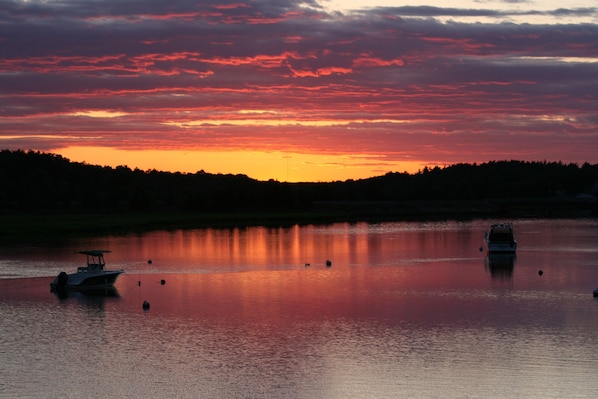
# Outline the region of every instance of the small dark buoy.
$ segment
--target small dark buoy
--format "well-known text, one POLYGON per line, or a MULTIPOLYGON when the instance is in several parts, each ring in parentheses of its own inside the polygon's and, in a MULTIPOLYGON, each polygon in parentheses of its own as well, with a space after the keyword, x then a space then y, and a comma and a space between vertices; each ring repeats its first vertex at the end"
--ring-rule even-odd
POLYGON ((310 263, 305 263, 305 267, 309 267, 310 265, 310 263))
POLYGON ((480 252, 483 252, 484 249, 483 246, 480 246, 479 249, 480 252))
POLYGON ((141 285, 141 281, 139 279, 138 284, 139 287, 141 285))
POLYGON ((165 285, 166 282, 163 278, 160 282, 161 285, 165 285))
POLYGON ((144 301, 142 305, 142 306, 144 310, 148 310, 150 307, 150 303, 148 301, 144 301))
POLYGON ((152 260, 150 258, 147 262, 148 264, 152 264, 152 260))
POLYGON ((326 265, 327 267, 331 267, 332 266, 332 262, 330 260, 326 260, 326 265))
POLYGON ((539 270, 538 273, 541 277, 543 275, 543 271, 541 270, 539 270))

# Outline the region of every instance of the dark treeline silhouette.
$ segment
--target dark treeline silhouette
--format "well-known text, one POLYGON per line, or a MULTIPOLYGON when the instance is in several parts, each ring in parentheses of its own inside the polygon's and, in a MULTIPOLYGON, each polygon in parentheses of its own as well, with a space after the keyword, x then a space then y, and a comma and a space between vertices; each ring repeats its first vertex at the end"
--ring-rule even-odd
POLYGON ((581 165, 556 162, 494 161, 481 164, 458 164, 442 168, 425 168, 417 173, 390 173, 373 178, 322 183, 287 183, 275 181, 259 181, 243 175, 196 173, 173 173, 154 170, 144 171, 123 166, 112 168, 73 162, 59 155, 39 152, 2 150, 0 154, 0 213, 38 212, 59 213, 189 211, 197 212, 298 211, 331 208, 372 209, 383 204, 413 203, 442 202, 472 206, 490 201, 507 201, 528 200, 555 201, 563 199, 588 202, 595 208, 595 199, 598 194, 598 165, 587 164, 581 165))

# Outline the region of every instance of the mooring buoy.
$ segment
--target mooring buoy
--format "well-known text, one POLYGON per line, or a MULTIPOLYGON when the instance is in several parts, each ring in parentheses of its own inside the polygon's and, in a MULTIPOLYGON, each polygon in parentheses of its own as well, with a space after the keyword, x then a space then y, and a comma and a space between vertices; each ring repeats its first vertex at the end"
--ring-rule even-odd
POLYGON ((144 310, 148 310, 150 307, 150 303, 148 301, 144 301, 142 305, 142 306, 144 310))

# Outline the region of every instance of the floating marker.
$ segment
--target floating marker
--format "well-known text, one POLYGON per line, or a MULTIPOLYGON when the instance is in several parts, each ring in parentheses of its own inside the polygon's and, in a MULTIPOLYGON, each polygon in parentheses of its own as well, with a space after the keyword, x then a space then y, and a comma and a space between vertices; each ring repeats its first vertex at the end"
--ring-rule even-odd
POLYGON ((142 305, 142 306, 144 310, 148 310, 150 307, 150 303, 148 301, 144 301, 142 305))
POLYGON ((166 282, 163 278, 160 282, 161 285, 165 285, 166 282))

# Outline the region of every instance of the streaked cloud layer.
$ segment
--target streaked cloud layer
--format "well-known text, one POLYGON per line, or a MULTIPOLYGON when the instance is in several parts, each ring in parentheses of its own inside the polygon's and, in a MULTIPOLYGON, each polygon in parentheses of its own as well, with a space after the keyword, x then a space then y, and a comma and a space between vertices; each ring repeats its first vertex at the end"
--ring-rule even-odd
POLYGON ((452 3, 449 8, 433 2, 362 8, 362 4, 345 2, 342 10, 332 2, 262 1, 232 2, 86 0, 32 1, 0 0, 0 148, 45 150, 96 163, 91 154, 76 151, 80 148, 104 148, 105 163, 171 170, 243 173, 262 179, 288 179, 291 158, 291 180, 330 180, 363 177, 433 165, 508 159, 597 163, 598 155, 598 7, 589 1, 572 1, 564 5, 521 1, 452 3), (180 163, 181 151, 194 155, 184 166, 180 163), (145 154, 152 156, 136 163, 145 154))

